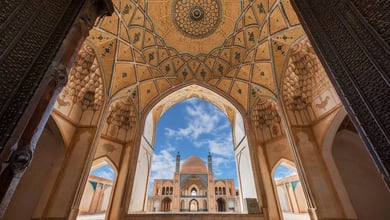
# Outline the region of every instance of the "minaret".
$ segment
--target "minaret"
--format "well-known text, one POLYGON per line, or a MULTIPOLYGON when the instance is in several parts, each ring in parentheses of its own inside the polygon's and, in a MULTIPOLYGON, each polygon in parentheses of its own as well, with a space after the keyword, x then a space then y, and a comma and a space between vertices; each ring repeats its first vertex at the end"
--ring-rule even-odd
POLYGON ((211 172, 212 172, 212 157, 209 151, 208 158, 208 171, 211 172))
POLYGON ((180 170, 180 153, 178 152, 176 156, 176 172, 179 172, 180 170))

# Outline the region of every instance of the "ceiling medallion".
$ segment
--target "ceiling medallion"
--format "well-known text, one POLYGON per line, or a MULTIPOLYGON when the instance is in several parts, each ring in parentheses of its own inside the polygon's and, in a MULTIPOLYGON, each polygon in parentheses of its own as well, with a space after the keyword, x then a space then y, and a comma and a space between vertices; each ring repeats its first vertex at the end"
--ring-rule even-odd
POLYGON ((221 20, 222 9, 221 5, 220 0, 174 0, 172 6, 172 19, 175 26, 182 34, 188 37, 193 38, 203 38, 208 36, 214 32, 218 26, 221 20))

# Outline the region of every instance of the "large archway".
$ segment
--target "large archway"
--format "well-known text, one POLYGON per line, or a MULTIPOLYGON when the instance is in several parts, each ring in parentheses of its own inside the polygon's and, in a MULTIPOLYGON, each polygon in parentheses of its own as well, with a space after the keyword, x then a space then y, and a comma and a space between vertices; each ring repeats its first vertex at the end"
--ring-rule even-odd
MULTIPOLYGON (((89 40, 97 44, 99 59, 104 60, 105 82, 116 82, 107 86, 108 97, 121 93, 136 97, 139 102, 138 111, 142 113, 154 97, 184 82, 201 81, 216 87, 227 94, 233 94, 246 110, 251 110, 253 99, 240 98, 239 94, 256 94, 272 91, 278 94, 280 74, 288 50, 287 45, 303 32, 291 6, 288 1, 264 1, 262 5, 257 1, 243 1, 232 20, 234 25, 233 31, 223 35, 224 42, 208 54, 199 53, 199 46, 192 55, 183 53, 179 48, 173 49, 165 44, 163 35, 154 30, 153 20, 148 17, 148 5, 143 1, 115 1, 115 15, 111 18, 98 20, 89 40), (134 71, 128 72, 120 71, 124 69, 134 71), (264 91, 262 85, 270 89, 264 91), (269 71, 259 72, 261 68, 269 71)), ((373 6, 367 1, 334 1, 329 2, 314 1, 310 3, 303 0, 296 5, 313 9, 313 11, 301 11, 306 25, 310 23, 310 32, 317 40, 316 45, 321 48, 321 53, 329 62, 328 68, 339 74, 333 81, 341 83, 340 93, 349 99, 343 97, 356 125, 360 124, 359 130, 368 146, 372 144, 371 153, 386 179, 388 180, 387 161, 379 161, 386 158, 388 142, 388 113, 389 106, 381 97, 388 92, 387 61, 387 32, 383 31, 382 20, 375 16, 389 15, 383 11, 388 9, 388 4, 382 1, 373 6), (312 19, 314 14, 319 19, 312 19)), ((298 120, 290 121, 294 125, 302 125, 293 136, 302 148, 312 150, 300 154, 303 163, 297 159, 298 166, 306 166, 307 178, 312 190, 308 195, 312 208, 316 208, 316 204, 310 200, 317 198, 317 206, 321 217, 329 218, 344 217, 331 184, 327 180, 328 174, 317 154, 318 143, 323 143, 315 137, 317 130, 305 126, 313 126, 322 119, 313 116, 313 105, 301 111, 302 105, 306 105, 308 100, 303 96, 293 95, 291 105, 302 112, 290 112, 291 119, 296 116, 298 120), (327 189, 324 194, 319 193, 323 188, 327 189), (310 167, 316 168, 311 172, 310 167)), ((87 168, 95 148, 91 140, 100 133, 95 130, 88 134, 83 127, 74 129, 78 135, 72 138, 69 151, 70 159, 64 162, 63 175, 56 182, 60 184, 57 191, 50 196, 52 203, 46 209, 47 217, 56 216, 66 217, 69 209, 73 211, 76 206, 71 206, 80 179, 86 179, 82 174, 86 164, 87 168), (83 148, 76 144, 87 146, 83 148), (70 164, 77 164, 73 168, 70 164)), ((12 112, 17 112, 16 107, 20 107, 19 114, 24 114, 24 109, 38 84, 41 74, 34 79, 23 67, 13 80, 18 86, 18 90, 13 90, 12 94, 20 95, 18 101, 9 106, 12 112), (32 89, 19 89, 20 84, 32 89)), ((93 110, 89 109, 93 94, 87 91, 82 96, 83 105, 90 111, 87 117, 77 117, 85 122, 99 121, 101 113, 91 114, 93 110)), ((7 49, 16 45, 20 46, 22 32, 31 29, 21 24, 22 30, 17 38, 9 37, 7 41, 14 42, 7 49)), ((319 96, 319 102, 311 104, 325 106, 329 99, 319 96)), ((139 155, 138 148, 132 156, 124 155, 125 160, 139 155)), ((119 197, 118 202, 127 206, 133 202, 124 201, 119 197)), ((121 182, 130 182, 135 175, 131 170, 129 179, 121 182)), ((33 58, 23 60, 31 67, 36 64, 29 63, 33 58)), ((14 17, 17 13, 10 7, 8 11, 14 17)), ((33 107, 40 97, 31 102, 33 107)), ((48 39, 41 38, 45 46, 48 39)), ((14 3, 17 10, 23 9, 14 3)), ((8 99, 5 103, 11 103, 13 99, 8 99)), ((6 22, 7 29, 12 22, 6 22)), ((2 112, 7 112, 9 108, 4 108, 2 112)), ((130 140, 125 145, 133 145, 130 140)), ((62 122, 69 125, 72 121, 62 122)), ((50 35, 46 33, 41 37, 50 35)), ((122 151, 129 153, 128 149, 122 151)))
POLYGON ((390 194, 381 176, 373 162, 355 128, 346 113, 344 109, 341 109, 334 118, 328 129, 324 143, 323 150, 323 156, 328 167, 331 170, 330 175, 338 191, 340 199, 343 200, 343 207, 348 215, 362 220, 369 219, 386 219, 390 217, 390 212, 387 204, 390 204, 390 194), (371 189, 367 191, 362 189, 371 189))
MULTIPOLYGON (((147 186, 144 191, 140 190, 141 186, 148 182, 149 175, 141 170, 150 170, 150 159, 152 155, 156 124, 163 113, 173 105, 179 102, 187 99, 191 97, 196 97, 207 101, 213 104, 221 110, 228 118, 232 126, 233 134, 233 146, 237 163, 238 176, 239 180, 241 211, 246 212, 243 205, 246 199, 254 199, 259 202, 256 189, 253 170, 253 164, 248 141, 243 117, 236 107, 224 98, 216 93, 199 85, 189 85, 170 94, 156 103, 145 118, 145 124, 140 146, 137 168, 135 172, 135 182, 133 186, 133 192, 130 200, 129 213, 139 211, 145 211, 146 204, 137 203, 134 201, 146 201, 147 186)), ((172 204, 174 209, 180 209, 180 203, 172 204)), ((210 207, 208 209, 215 209, 210 207)))

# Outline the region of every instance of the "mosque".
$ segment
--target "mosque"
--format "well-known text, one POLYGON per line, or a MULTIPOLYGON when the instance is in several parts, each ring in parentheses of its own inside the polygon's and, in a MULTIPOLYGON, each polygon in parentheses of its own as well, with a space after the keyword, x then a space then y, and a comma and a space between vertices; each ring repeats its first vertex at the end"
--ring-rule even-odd
POLYGON ((390 1, 386 0, 69 0, 4 0, 0 4, 0 220, 73 220, 77 219, 138 220, 218 220, 290 220, 305 212, 304 218, 314 220, 390 220, 390 82, 390 1), (148 188, 157 126, 162 115, 174 105, 194 97, 215 105, 231 123, 234 155, 238 179, 237 190, 231 180, 214 179, 211 166, 194 157, 188 158, 177 168, 171 180, 157 180, 150 198, 148 188), (274 179, 278 166, 288 166, 297 174, 286 179, 274 179), (109 167, 113 173, 111 181, 91 174, 102 167, 109 167))
POLYGON ((235 188, 234 181, 233 179, 215 179, 212 169, 212 156, 208 154, 208 165, 207 169, 206 166, 202 159, 194 155, 187 158, 180 166, 180 153, 176 157, 176 169, 173 175, 175 179, 154 179, 152 194, 148 199, 148 206, 147 211, 152 212, 236 212, 240 212, 241 208, 238 189, 235 188))

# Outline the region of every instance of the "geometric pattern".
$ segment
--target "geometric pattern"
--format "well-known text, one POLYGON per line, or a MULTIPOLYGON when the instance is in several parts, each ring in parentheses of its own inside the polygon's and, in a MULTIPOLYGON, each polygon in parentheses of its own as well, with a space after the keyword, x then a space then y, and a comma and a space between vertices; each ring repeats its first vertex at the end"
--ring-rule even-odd
POLYGON ((172 5, 172 10, 171 14, 172 20, 177 29, 183 34, 188 37, 193 38, 202 38, 207 36, 213 33, 218 26, 221 20, 221 4, 219 0, 203 1, 197 0, 193 1, 179 0, 175 0, 172 5))
MULTIPOLYGON (((132 101, 138 113, 142 113, 151 102, 162 95, 168 94, 170 90, 196 82, 219 93, 225 94, 235 100, 249 113, 261 96, 276 97, 280 92, 282 75, 291 44, 303 36, 303 31, 289 1, 283 0, 258 0, 254 1, 244 0, 240 3, 242 7, 234 9, 239 11, 239 15, 236 19, 234 29, 222 43, 206 53, 199 53, 197 48, 186 53, 181 53, 173 47, 165 43, 165 39, 156 33, 153 22, 148 14, 159 12, 147 11, 147 3, 143 1, 121 0, 114 0, 115 12, 112 16, 98 20, 86 41, 95 49, 97 59, 100 64, 107 97, 114 99, 129 97, 132 101)), ((165 2, 160 2, 161 8, 171 6, 165 2)), ((227 1, 222 1, 222 8, 228 8, 227 1)), ((178 39, 185 35, 177 35, 178 39)), ((208 40, 211 36, 203 38, 208 40)))

